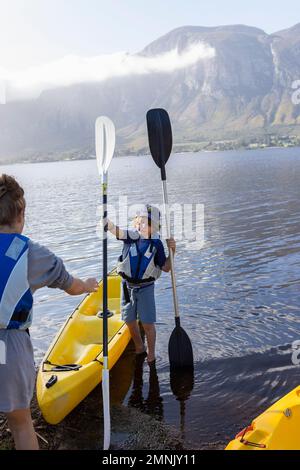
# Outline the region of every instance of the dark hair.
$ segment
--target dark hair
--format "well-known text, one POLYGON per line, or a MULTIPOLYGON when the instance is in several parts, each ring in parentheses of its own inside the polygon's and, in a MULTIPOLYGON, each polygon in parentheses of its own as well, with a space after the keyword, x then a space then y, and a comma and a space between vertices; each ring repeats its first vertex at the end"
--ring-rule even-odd
POLYGON ((26 204, 24 196, 24 191, 22 187, 17 182, 14 177, 4 174, 0 175, 0 226, 9 226, 13 225, 16 220, 19 216, 25 209, 26 204))

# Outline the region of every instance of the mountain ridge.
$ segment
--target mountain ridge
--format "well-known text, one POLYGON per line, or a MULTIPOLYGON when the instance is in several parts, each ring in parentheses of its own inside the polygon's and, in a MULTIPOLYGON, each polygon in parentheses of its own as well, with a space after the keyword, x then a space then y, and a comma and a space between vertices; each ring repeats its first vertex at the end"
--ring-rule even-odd
POLYGON ((175 146, 180 149, 209 148, 219 141, 252 142, 273 135, 280 137, 300 137, 300 106, 292 103, 293 82, 300 79, 300 22, 292 27, 269 35, 261 29, 245 25, 228 25, 212 27, 186 26, 176 28, 147 45, 136 57, 154 58, 177 49, 180 54, 200 44, 212 48, 215 52, 214 56, 207 56, 185 68, 178 68, 171 73, 161 72, 128 75, 123 77, 115 77, 100 83, 79 84, 45 91, 36 99, 0 105, 0 161, 13 159, 38 158, 38 154, 53 154, 77 152, 90 155, 93 151, 95 117, 104 113, 114 120, 117 130, 118 153, 143 153, 147 148, 145 117, 147 109, 155 107, 165 107, 169 112, 173 124, 175 146))

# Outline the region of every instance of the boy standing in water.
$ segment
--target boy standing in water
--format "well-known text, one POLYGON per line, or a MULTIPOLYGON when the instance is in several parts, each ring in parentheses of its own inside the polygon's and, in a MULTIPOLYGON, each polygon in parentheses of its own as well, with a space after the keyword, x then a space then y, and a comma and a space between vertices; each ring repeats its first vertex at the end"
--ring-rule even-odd
MULTIPOLYGON (((155 353, 156 331, 155 327, 156 317, 156 311, 154 291, 154 284, 161 274, 162 271, 169 272, 171 268, 170 257, 166 257, 163 244, 159 237, 160 223, 160 211, 154 206, 147 205, 140 211, 136 215, 134 222, 135 231, 122 230, 110 221, 108 221, 108 230, 124 243, 122 255, 120 256, 117 268, 117 272, 122 276, 122 318, 126 323, 129 329, 134 342, 137 354, 147 355, 148 364, 155 364, 155 353), (148 355, 146 352, 137 321, 138 317, 142 324, 146 335, 148 348, 148 355)), ((174 238, 167 241, 168 249, 172 249, 175 255, 176 244, 174 238)))
POLYGON ((0 338, 2 354, 0 360, 0 411, 6 414, 9 427, 12 433, 17 450, 38 450, 39 446, 32 422, 30 406, 34 391, 36 374, 34 360, 33 349, 28 330, 32 321, 33 292, 42 287, 58 288, 72 295, 79 295, 96 291, 98 287, 97 279, 89 279, 85 281, 72 277, 66 270, 62 261, 46 248, 34 242, 22 235, 25 221, 25 205, 24 192, 14 178, 3 174, 0 178, 0 338))

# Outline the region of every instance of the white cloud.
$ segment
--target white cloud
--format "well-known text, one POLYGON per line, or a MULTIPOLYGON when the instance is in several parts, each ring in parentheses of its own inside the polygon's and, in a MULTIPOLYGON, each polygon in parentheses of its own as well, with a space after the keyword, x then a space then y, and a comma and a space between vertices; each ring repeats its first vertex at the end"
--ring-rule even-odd
POLYGON ((43 65, 28 68, 14 73, 0 69, 0 98, 1 102, 29 99, 38 97, 42 91, 75 84, 93 82, 100 82, 115 77, 121 77, 135 74, 168 73, 191 66, 201 60, 213 58, 215 55, 215 49, 204 43, 198 43, 191 46, 180 53, 175 49, 161 55, 150 57, 145 57, 137 55, 131 55, 127 53, 119 53, 88 58, 84 58, 74 55, 66 56, 60 60, 43 65))

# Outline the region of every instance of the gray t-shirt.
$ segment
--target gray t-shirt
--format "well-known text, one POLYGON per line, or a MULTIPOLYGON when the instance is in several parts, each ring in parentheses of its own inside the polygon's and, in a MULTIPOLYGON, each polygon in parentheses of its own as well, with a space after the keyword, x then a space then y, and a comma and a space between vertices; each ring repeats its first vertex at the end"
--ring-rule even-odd
POLYGON ((28 279, 31 290, 33 294, 38 289, 43 287, 56 288, 63 290, 70 288, 74 278, 69 274, 64 265, 63 261, 48 249, 45 247, 33 241, 29 240, 28 265, 28 279))
MULTIPOLYGON (((0 329, 0 342, 4 343, 5 347, 5 360, 0 365, 0 412, 8 413, 20 409, 29 409, 35 387, 36 375, 33 352, 33 349, 29 335, 24 330, 14 330, 0 329)), ((31 290, 33 294, 37 289, 44 287, 57 288, 64 290, 68 289, 71 285, 73 281, 73 277, 68 273, 61 259, 57 257, 49 250, 43 246, 29 240, 28 245, 29 249, 28 254, 28 279, 31 290)))

